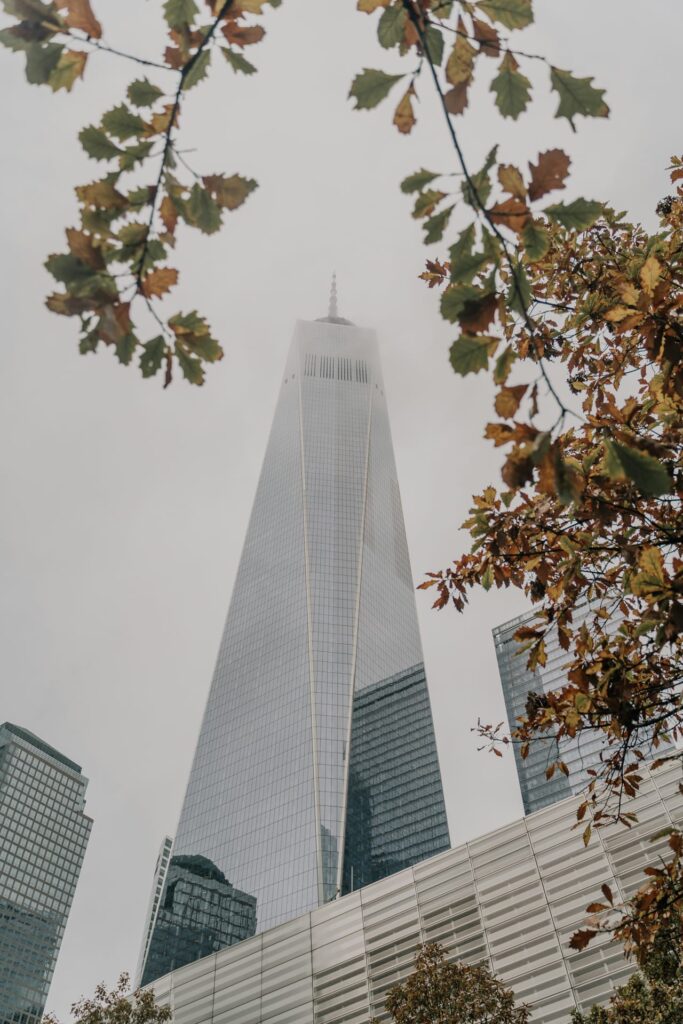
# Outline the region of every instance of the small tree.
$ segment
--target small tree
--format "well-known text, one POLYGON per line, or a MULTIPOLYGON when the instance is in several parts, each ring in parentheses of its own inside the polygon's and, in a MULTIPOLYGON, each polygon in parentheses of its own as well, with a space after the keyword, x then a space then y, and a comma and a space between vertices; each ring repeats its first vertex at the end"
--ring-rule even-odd
MULTIPOLYGON (((115 987, 109 991, 102 982, 96 987, 94 997, 88 998, 83 997, 72 1005, 71 1011, 75 1024, 163 1024, 172 1017, 171 1008, 157 1004, 154 991, 138 989, 130 993, 130 979, 128 973, 122 973, 115 987)), ((61 1024, 54 1015, 46 1015, 43 1024, 61 1024)))
POLYGON ((628 982, 617 990, 606 1007, 592 1007, 587 1016, 576 1010, 572 1018, 573 1024, 679 1024, 683 1019, 683 926, 680 921, 672 920, 658 931, 651 949, 640 970, 630 978, 628 982))
POLYGON ((447 962, 445 949, 437 943, 429 943, 418 948, 415 960, 415 970, 405 982, 395 985, 388 993, 385 1005, 395 1024, 527 1024, 530 1012, 526 1005, 516 1006, 514 994, 495 978, 487 967, 447 962))

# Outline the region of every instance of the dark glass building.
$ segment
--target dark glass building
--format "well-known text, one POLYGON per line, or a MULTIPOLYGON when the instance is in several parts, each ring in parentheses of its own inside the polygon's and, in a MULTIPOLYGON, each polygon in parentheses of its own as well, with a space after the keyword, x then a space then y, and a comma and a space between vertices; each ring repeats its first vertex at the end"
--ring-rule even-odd
MULTIPOLYGON (((174 857, 205 859, 239 891, 256 899, 256 932, 270 928, 360 886, 448 848, 449 839, 386 401, 375 334, 338 317, 333 306, 327 319, 296 324, 173 849, 174 857)), ((199 932, 190 930, 183 948, 163 937, 159 918, 144 974, 146 982, 178 965, 180 956, 196 960, 206 948, 199 932)))
MULTIPOLYGON (((565 798, 582 792, 590 781, 589 770, 600 766, 602 752, 611 751, 604 733, 590 731, 556 741, 553 736, 539 737, 531 743, 528 758, 521 758, 518 744, 513 745, 514 754, 525 813, 531 813, 565 798), (556 770, 549 780, 545 775, 548 766, 559 758, 567 765, 568 775, 556 770)), ((547 694, 567 684, 567 663, 570 656, 560 646, 556 629, 552 627, 546 638, 547 663, 544 667, 529 671, 526 666, 527 658, 522 644, 514 639, 515 632, 521 627, 535 622, 535 612, 531 611, 495 628, 493 634, 498 665, 509 724, 513 728, 517 719, 525 715, 525 706, 530 694, 547 694)), ((636 739, 639 750, 649 759, 671 751, 671 747, 660 745, 656 751, 652 748, 650 731, 643 728, 636 739)), ((588 614, 589 606, 583 605, 574 614, 574 624, 578 627, 588 614)), ((616 632, 620 618, 614 617, 611 627, 616 632)))
POLYGON ((84 812, 86 781, 78 765, 26 730, 6 722, 0 729, 0 1024, 37 1024, 41 1019, 93 821, 84 812))

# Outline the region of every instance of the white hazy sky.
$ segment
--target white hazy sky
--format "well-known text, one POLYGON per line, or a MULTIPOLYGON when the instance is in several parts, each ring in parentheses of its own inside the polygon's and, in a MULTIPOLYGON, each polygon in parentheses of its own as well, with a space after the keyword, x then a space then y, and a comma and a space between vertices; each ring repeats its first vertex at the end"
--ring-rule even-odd
MULTIPOLYGON (((158 844, 175 827, 294 321, 324 314, 332 268, 338 272, 341 313, 379 333, 414 576, 445 565, 467 542, 458 529, 474 492, 497 476, 498 455, 481 440, 490 394, 485 380, 455 378, 446 361, 452 331, 438 316, 436 297, 417 279, 426 253, 397 182, 417 167, 455 168, 433 96, 422 82, 419 126, 407 139, 392 129, 390 107, 355 113, 346 98, 351 77, 363 66, 395 68, 399 60, 378 48, 372 20, 356 12, 354 0, 289 0, 266 17, 267 39, 252 52, 261 73, 245 80, 221 64, 188 101, 181 138, 200 172, 238 171, 258 179, 260 188, 216 237, 182 230, 177 255, 182 280, 169 309, 197 307, 208 315, 227 351, 201 390, 178 382, 166 392, 105 353, 81 357, 73 324, 46 311, 42 303, 51 281, 41 264, 46 254, 64 248, 63 228, 75 221, 73 185, 92 179, 97 167, 79 150, 77 131, 120 99, 136 68, 103 53, 92 57, 88 75, 69 95, 26 86, 21 61, 7 51, 0 53, 3 257, 0 282, 4 338, 0 351, 0 717, 26 726, 81 763, 90 782, 87 806, 95 824, 47 1006, 63 1017, 74 998, 135 965, 158 844)), ((523 160, 556 145, 572 153, 573 175, 566 197, 606 198, 653 227, 655 202, 667 192, 666 163, 679 146, 681 0, 575 0, 570 4, 536 0, 538 26, 524 36, 524 46, 607 87, 612 117, 570 129, 554 119, 540 64, 523 70, 545 88, 519 123, 501 123, 482 87, 460 133, 473 166, 497 139, 506 160, 523 160)), ((519 594, 478 595, 465 615, 431 612, 429 596, 419 594, 418 602, 453 842, 470 838, 519 816, 521 805, 512 762, 477 753, 471 725, 504 717, 490 630, 526 607, 519 594)), ((159 0, 93 0, 111 44, 153 57, 163 48, 159 0)))

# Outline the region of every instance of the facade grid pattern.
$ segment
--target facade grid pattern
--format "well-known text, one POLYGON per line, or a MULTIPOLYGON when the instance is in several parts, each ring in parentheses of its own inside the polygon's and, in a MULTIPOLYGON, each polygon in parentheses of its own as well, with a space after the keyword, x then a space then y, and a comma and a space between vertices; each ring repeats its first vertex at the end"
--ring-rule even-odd
POLYGON ((470 963, 488 962, 497 976, 531 1007, 533 1024, 569 1024, 572 1009, 606 1002, 613 990, 627 979, 634 966, 624 959, 622 947, 602 935, 581 952, 569 950, 569 937, 585 921, 585 906, 600 896, 600 886, 606 882, 618 898, 629 897, 642 882, 644 868, 657 863, 666 850, 665 829, 683 824, 682 768, 679 762, 671 762, 645 775, 640 793, 628 805, 639 817, 633 829, 613 825, 596 831, 586 849, 578 832, 573 830, 578 797, 570 797, 465 845, 456 847, 157 980, 153 987, 159 1000, 173 1008, 174 1024, 366 1024, 371 1016, 388 1021, 383 1002, 390 987, 410 975, 417 943, 434 940, 444 945, 450 958, 470 963))
POLYGON ((6 723, 0 726, 0 1024, 38 1024, 41 1019, 90 833, 92 820, 84 814, 86 782, 80 767, 40 739, 22 728, 6 723))

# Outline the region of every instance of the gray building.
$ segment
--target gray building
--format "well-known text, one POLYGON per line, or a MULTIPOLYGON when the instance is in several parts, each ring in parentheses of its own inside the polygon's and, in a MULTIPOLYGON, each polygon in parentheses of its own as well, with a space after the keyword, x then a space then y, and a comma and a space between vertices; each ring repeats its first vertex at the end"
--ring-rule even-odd
POLYGON ((626 980, 635 966, 624 958, 622 946, 601 935, 582 952, 569 949, 570 935, 585 922, 585 906, 602 898, 600 886, 609 883, 616 901, 630 897, 643 881, 643 869, 670 854, 664 829, 683 826, 682 770, 680 762, 669 763, 650 774, 646 768, 640 794, 627 805, 639 818, 633 829, 612 825, 595 831, 588 847, 584 848, 580 830, 573 830, 578 797, 569 798, 341 898, 322 907, 160 978, 153 986, 159 1001, 172 1007, 174 1024, 366 1024, 374 1016, 389 1021, 383 1005, 389 988, 411 974, 417 943, 438 940, 452 958, 472 964, 486 962, 518 999, 531 1004, 533 1024, 569 1024, 572 1009, 607 1001, 612 990, 626 980))
MULTIPOLYGON (((449 837, 387 408, 375 334, 337 316, 335 294, 327 318, 296 324, 173 849, 174 857, 204 857, 229 884, 256 899, 256 932, 265 930, 449 847, 449 837)), ((177 947, 171 950, 156 924, 143 974, 144 983, 179 964, 177 947)), ((184 947, 185 963, 204 954, 206 946, 196 933, 184 947)))
MULTIPOLYGON (((515 743, 513 749, 525 812, 530 813, 573 794, 581 793, 590 781, 589 770, 599 767, 602 753, 610 749, 604 734, 597 731, 579 732, 575 738, 564 737, 558 742, 552 737, 539 737, 532 742, 527 758, 523 760, 515 743), (558 758, 567 765, 568 775, 556 770, 550 779, 546 779, 546 768, 558 758)), ((547 665, 530 672, 526 667, 527 657, 522 644, 513 638, 520 627, 534 623, 536 612, 530 611, 492 630, 509 726, 513 728, 517 719, 525 714, 525 706, 530 692, 547 694, 567 684, 567 664, 569 656, 560 646, 556 629, 551 629, 546 638, 547 665)), ((669 745, 653 750, 649 730, 642 730, 639 748, 648 760, 672 750, 669 745)), ((589 605, 584 605, 576 611, 574 621, 577 626, 587 617, 589 605)), ((615 632, 620 621, 616 617, 612 624, 615 632)))
POLYGON ((6 723, 0 726, 0 1024, 37 1024, 41 1019, 93 821, 84 813, 86 781, 78 765, 25 729, 6 723))

